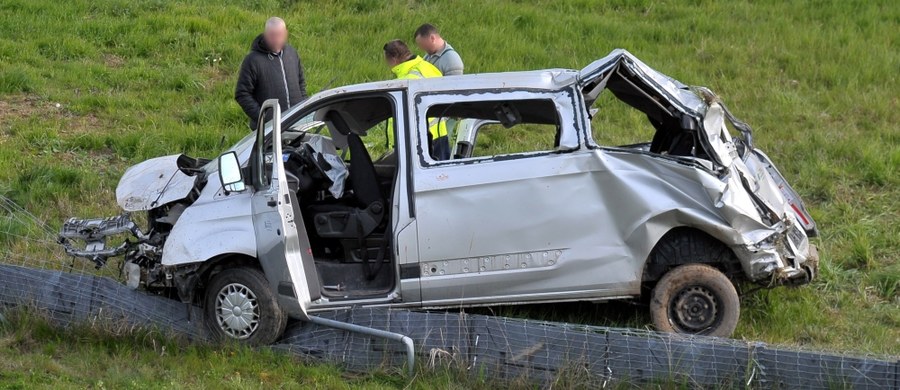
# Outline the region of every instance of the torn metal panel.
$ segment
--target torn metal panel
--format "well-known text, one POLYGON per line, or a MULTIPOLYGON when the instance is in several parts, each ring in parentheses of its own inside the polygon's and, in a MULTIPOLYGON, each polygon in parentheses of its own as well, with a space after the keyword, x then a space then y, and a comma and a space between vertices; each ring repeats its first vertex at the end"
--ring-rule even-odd
POLYGON ((606 77, 619 66, 624 66, 628 71, 659 91, 662 95, 671 105, 684 112, 696 116, 702 116, 706 108, 704 101, 687 86, 676 80, 651 68, 626 50, 617 48, 605 57, 597 60, 582 69, 579 73, 579 83, 583 86, 601 77, 606 77))
POLYGON ((787 198, 793 191, 759 150, 748 151, 749 145, 744 146, 744 158, 740 156, 734 141, 725 124, 726 117, 733 123, 737 121, 717 102, 713 102, 707 111, 704 121, 705 135, 721 163, 730 169, 724 180, 726 188, 716 191, 722 195, 717 204, 732 225, 742 231, 747 242, 741 247, 734 245, 732 249, 742 258, 745 271, 754 281, 770 277, 784 281, 795 279, 815 268, 817 259, 811 260, 807 272, 800 268, 812 256, 807 234, 799 230, 798 224, 803 220, 812 221, 793 204, 801 202, 787 198))
POLYGON ((703 126, 706 136, 718 158, 719 162, 726 166, 731 166, 734 159, 739 158, 731 136, 725 126, 724 117, 724 109, 718 104, 712 104, 708 109, 703 119, 703 126))

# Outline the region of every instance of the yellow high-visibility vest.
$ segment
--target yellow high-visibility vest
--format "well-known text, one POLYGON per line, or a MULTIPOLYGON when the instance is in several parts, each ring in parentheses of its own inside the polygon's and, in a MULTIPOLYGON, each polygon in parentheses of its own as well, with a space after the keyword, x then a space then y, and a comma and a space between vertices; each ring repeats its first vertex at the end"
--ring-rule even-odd
POLYGON ((434 65, 417 56, 413 59, 394 66, 391 70, 395 75, 397 79, 416 79, 425 78, 442 77, 442 74, 434 65))
MULTIPOLYGON (((425 78, 442 77, 441 73, 435 66, 421 58, 419 55, 413 59, 394 66, 391 70, 398 79, 418 79, 425 78)), ((437 118, 428 118, 429 123, 428 126, 429 131, 434 139, 448 135, 445 120, 437 118)), ((394 144, 394 133, 389 129, 393 125, 391 120, 388 124, 388 140, 389 148, 393 148, 394 144)))

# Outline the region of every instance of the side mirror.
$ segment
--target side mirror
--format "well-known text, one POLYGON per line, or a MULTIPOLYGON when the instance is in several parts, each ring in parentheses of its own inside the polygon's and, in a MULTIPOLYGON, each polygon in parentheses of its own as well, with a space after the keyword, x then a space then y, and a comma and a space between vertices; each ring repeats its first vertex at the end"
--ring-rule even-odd
POLYGON ((243 192, 246 188, 243 180, 242 171, 236 153, 232 151, 221 155, 218 159, 218 168, 219 177, 224 189, 228 192, 243 192))

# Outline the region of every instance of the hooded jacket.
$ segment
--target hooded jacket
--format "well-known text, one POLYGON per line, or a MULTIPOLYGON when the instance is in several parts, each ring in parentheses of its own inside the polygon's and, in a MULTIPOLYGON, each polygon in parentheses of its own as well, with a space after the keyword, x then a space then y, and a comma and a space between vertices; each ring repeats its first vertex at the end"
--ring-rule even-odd
POLYGON ((245 58, 241 66, 235 91, 235 99, 249 118, 249 125, 251 129, 256 129, 261 104, 267 99, 278 98, 282 110, 286 110, 290 107, 301 102, 307 97, 304 70, 297 51, 291 46, 286 44, 280 53, 273 53, 267 46, 261 34, 253 40, 250 51, 245 58))

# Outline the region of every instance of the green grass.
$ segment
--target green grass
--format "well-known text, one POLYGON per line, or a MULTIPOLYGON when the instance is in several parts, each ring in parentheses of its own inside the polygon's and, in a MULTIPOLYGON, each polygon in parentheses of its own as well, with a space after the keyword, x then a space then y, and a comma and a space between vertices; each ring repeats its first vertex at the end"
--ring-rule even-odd
MULTIPOLYGON (((408 383, 403 376, 378 373, 357 376, 346 374, 336 367, 319 364, 307 364, 293 357, 265 349, 259 350, 236 346, 215 346, 198 345, 167 337, 163 334, 146 330, 127 330, 81 326, 63 330, 50 325, 38 312, 10 312, 7 323, 0 323, 0 388, 70 388, 74 389, 93 388, 99 389, 194 388, 312 388, 345 389, 353 388, 382 389, 402 387, 408 383)), ((438 383, 449 380, 449 373, 435 373, 430 376, 427 383, 438 383)))
MULTIPOLYGON (((309 90, 391 78, 381 59, 381 45, 392 38, 409 38, 415 26, 427 20, 437 24, 466 61, 467 73, 563 67, 580 68, 617 47, 626 48, 651 66, 686 83, 708 86, 718 93, 737 116, 755 127, 755 143, 769 154, 806 201, 823 234, 817 241, 822 257, 821 277, 808 287, 757 292, 747 297, 735 337, 816 348, 900 354, 900 102, 898 89, 900 8, 892 1, 847 2, 827 1, 807 5, 799 2, 629 1, 399 1, 351 0, 329 3, 305 1, 7 0, 0 3, 0 147, 0 194, 9 196, 55 228, 69 215, 98 216, 116 213, 114 188, 126 166, 160 155, 182 152, 201 157, 212 157, 246 133, 245 119, 232 97, 237 68, 267 16, 284 16, 307 70, 309 90)), ((171 381, 191 378, 198 363, 214 375, 195 378, 232 387, 255 386, 228 382, 240 361, 259 362, 241 378, 255 378, 271 364, 272 372, 300 376, 310 369, 325 387, 348 387, 334 368, 290 364, 265 353, 238 350, 236 358, 221 356, 224 350, 210 347, 178 347, 159 357, 143 346, 134 352, 149 368, 129 368, 128 360, 103 345, 100 335, 88 342, 53 332, 53 338, 34 336, 29 348, 3 353, 0 382, 75 387, 97 386, 98 379, 125 387, 132 381, 162 388, 171 381), (91 374, 85 366, 107 367, 91 374)), ((642 116, 605 95, 593 125, 597 141, 606 145, 646 141, 650 133, 642 116)), ((583 322, 643 327, 649 323, 641 311, 617 306, 566 305, 508 313, 583 322)), ((363 379, 364 386, 402 386, 391 380, 363 379)), ((131 340, 108 342, 127 349, 131 340)), ((506 149, 503 139, 490 140, 506 149)))

